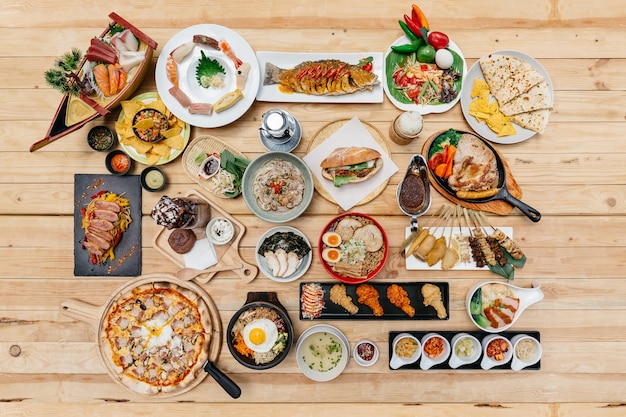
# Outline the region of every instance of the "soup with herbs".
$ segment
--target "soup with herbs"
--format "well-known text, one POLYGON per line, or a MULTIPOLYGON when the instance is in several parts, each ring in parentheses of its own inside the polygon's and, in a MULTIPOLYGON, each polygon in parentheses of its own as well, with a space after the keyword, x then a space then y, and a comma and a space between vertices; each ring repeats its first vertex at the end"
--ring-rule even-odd
POLYGON ((342 346, 337 338, 329 332, 319 332, 308 335, 303 344, 303 348, 301 353, 303 362, 312 370, 318 372, 327 372, 337 367, 343 355, 342 346))

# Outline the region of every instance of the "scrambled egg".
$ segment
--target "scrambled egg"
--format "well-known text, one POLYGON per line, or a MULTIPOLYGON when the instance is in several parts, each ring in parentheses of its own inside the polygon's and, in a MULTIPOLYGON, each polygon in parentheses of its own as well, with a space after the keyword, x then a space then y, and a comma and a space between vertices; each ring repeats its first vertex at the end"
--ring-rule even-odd
POLYGON ((501 113, 499 109, 496 101, 490 102, 490 92, 489 87, 483 79, 476 78, 472 87, 471 96, 474 100, 469 104, 469 114, 475 117, 480 122, 486 123, 489 128, 496 133, 498 137, 517 134, 515 128, 511 122, 509 117, 501 113))

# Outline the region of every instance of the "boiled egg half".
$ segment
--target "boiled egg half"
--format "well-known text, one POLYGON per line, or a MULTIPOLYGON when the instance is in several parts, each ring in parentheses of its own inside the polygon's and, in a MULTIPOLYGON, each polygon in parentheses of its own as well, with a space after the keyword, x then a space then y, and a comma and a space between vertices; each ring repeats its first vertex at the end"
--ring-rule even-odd
POLYGON ((331 247, 327 247, 329 248, 325 248, 322 252, 322 257, 326 262, 333 263, 338 262, 341 258, 341 253, 339 249, 337 248, 331 247))
POLYGON ((276 325, 273 321, 264 318, 254 320, 246 325, 243 330, 242 333, 244 341, 247 347, 256 352, 262 353, 267 352, 274 346, 278 337, 278 330, 276 325))
POLYGON ((338 233, 329 231, 329 232, 324 233, 322 236, 322 242, 328 246, 333 247, 337 247, 342 243, 342 239, 340 235, 338 233))

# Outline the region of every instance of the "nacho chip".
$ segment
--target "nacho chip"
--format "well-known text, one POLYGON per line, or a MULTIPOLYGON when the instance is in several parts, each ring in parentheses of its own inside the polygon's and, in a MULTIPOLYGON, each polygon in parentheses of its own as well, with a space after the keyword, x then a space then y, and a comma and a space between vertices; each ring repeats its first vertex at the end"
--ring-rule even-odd
POLYGON ((161 158, 161 155, 151 152, 147 152, 146 154, 147 164, 150 165, 154 165, 158 163, 161 158))
POLYGON ((516 132, 510 121, 510 118, 504 115, 498 111, 487 120, 486 122, 490 129, 494 131, 498 136, 505 136, 517 133, 516 132))
POLYGON ((162 102, 159 97, 157 100, 147 104, 147 106, 156 110, 164 114, 166 114, 166 108, 163 102, 162 102))
POLYGON ((133 128, 143 130, 152 128, 154 126, 154 122, 152 118, 147 118, 141 120, 134 125, 133 128))
POLYGON ((143 103, 139 101, 130 100, 126 100, 121 102, 122 111, 125 113, 125 117, 126 117, 130 116, 131 118, 144 107, 143 103))
POLYGON ((182 129, 179 127, 172 127, 172 128, 165 130, 161 132, 161 135, 166 138, 170 138, 181 134, 182 129))
POLYGON ((131 146, 135 149, 137 153, 142 154, 148 152, 153 148, 153 144, 143 141, 137 138, 138 137, 134 136, 127 138, 121 142, 127 145, 131 146))
POLYGON ((175 149, 183 149, 184 145, 184 141, 183 137, 179 134, 176 135, 159 142, 175 149))
POLYGON ((159 155, 165 157, 169 156, 171 152, 171 147, 166 144, 160 142, 152 145, 152 149, 151 152, 159 155))
POLYGON ((485 91, 489 92, 489 87, 487 83, 483 80, 477 77, 474 81, 471 93, 471 97, 474 98, 478 97, 482 91, 487 90, 485 91))

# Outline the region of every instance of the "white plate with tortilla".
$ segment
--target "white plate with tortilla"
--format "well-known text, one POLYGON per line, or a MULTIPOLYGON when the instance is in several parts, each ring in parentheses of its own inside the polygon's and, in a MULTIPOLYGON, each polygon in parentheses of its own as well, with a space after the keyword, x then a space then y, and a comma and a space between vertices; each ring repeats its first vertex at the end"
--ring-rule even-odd
MULTIPOLYGON (((499 136, 484 123, 479 121, 473 116, 469 114, 469 106, 473 99, 471 96, 472 89, 475 79, 485 79, 478 59, 471 67, 468 72, 461 93, 461 105, 463 114, 466 120, 475 132, 484 138, 492 142, 502 144, 512 144, 521 142, 529 139, 537 134, 537 132, 514 124, 516 131, 516 135, 503 136, 499 136)), ((543 77, 548 86, 550 94, 554 100, 554 89, 549 75, 545 69, 538 61, 526 54, 518 51, 507 50, 493 52, 487 55, 497 54, 510 56, 521 60, 529 64, 531 68, 537 70, 543 77)), ((491 94, 491 101, 496 101, 491 94)))

